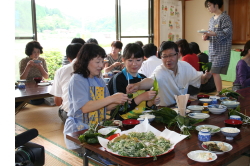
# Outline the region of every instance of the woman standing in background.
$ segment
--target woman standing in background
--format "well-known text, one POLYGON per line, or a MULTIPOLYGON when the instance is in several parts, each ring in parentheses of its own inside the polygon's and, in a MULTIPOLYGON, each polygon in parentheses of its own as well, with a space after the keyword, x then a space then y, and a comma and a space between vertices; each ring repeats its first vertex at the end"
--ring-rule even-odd
POLYGON ((217 96, 222 89, 222 83, 221 79, 220 74, 227 74, 227 72, 230 60, 230 54, 232 42, 232 22, 229 16, 230 15, 227 15, 225 11, 223 12, 219 9, 221 8, 223 4, 223 0, 206 0, 205 2, 205 6, 208 10, 209 12, 214 14, 214 16, 210 19, 209 24, 209 28, 208 32, 207 32, 202 35, 202 39, 205 41, 208 40, 209 42, 209 62, 212 62, 211 74, 212 72, 214 80, 216 86, 217 94, 217 96))

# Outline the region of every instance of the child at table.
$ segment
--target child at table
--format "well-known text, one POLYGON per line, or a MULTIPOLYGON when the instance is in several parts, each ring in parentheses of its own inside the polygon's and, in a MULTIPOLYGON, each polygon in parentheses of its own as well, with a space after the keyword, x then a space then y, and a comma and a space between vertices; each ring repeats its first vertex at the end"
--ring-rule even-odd
MULTIPOLYGON (((122 59, 125 65, 124 69, 120 72, 113 76, 109 82, 108 87, 110 94, 114 94, 118 92, 126 93, 126 89, 127 85, 131 83, 136 83, 147 77, 145 75, 138 73, 138 71, 141 67, 143 60, 144 54, 142 49, 138 44, 134 43, 130 43, 126 45, 126 46, 123 53, 122 59)), ((146 108, 149 108, 155 104, 157 104, 160 102, 160 98, 158 96, 154 98, 156 95, 156 91, 148 90, 138 90, 137 92, 133 93, 133 100, 132 98, 131 104, 128 105, 128 109, 124 111, 119 111, 115 118, 120 120, 132 118, 135 114, 139 114, 143 112, 146 108)), ((114 110, 111 110, 111 116, 114 112, 114 110)))
POLYGON ((78 145, 71 141, 66 138, 66 134, 76 132, 81 130, 88 129, 90 124, 97 124, 102 121, 106 119, 106 111, 113 109, 116 105, 121 104, 127 101, 131 101, 127 96, 127 94, 121 93, 116 93, 110 96, 106 85, 100 75, 104 65, 104 58, 106 54, 103 48, 98 45, 94 44, 84 44, 81 48, 76 58, 76 61, 73 67, 74 71, 69 83, 69 89, 68 94, 69 98, 69 110, 67 114, 68 117, 65 123, 64 130, 64 137, 67 148, 75 151, 81 154, 81 149, 78 145))

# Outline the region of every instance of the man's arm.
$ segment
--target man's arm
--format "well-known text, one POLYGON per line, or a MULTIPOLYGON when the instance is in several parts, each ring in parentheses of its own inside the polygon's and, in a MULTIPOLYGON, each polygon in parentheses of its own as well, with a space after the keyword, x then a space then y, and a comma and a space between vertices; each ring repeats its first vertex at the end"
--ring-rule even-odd
POLYGON ((154 80, 150 78, 146 78, 141 81, 134 84, 129 84, 126 89, 127 93, 133 93, 137 91, 138 90, 145 90, 150 89, 153 85, 154 80))

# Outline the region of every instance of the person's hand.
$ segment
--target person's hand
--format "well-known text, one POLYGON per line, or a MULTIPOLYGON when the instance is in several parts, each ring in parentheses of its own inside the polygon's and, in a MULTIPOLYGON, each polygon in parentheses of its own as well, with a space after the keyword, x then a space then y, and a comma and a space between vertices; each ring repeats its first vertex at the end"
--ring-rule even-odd
POLYGON ((207 31, 209 32, 205 32, 204 35, 208 37, 209 36, 216 36, 216 33, 210 30, 207 31))
POLYGON ((123 104, 127 101, 129 101, 131 104, 131 99, 128 98, 127 94, 121 93, 116 93, 112 95, 113 101, 113 103, 118 104, 123 104))
POLYGON ((213 73, 209 72, 206 70, 204 75, 207 80, 211 78, 212 74, 213 73))
POLYGON ((205 33, 204 35, 203 33, 202 38, 205 42, 206 41, 208 37, 205 33))
POLYGON ((160 102, 160 97, 157 95, 153 102, 153 104, 158 105, 160 102))
POLYGON ((34 67, 35 65, 34 61, 33 60, 29 60, 31 61, 28 61, 27 66, 30 67, 34 67))
POLYGON ((133 93, 139 90, 139 86, 136 84, 128 84, 128 87, 127 85, 126 90, 127 94, 133 93))
POLYGON ((113 67, 117 67, 121 65, 121 63, 120 62, 116 62, 112 64, 113 67))
POLYGON ((152 100, 156 95, 156 91, 147 91, 141 94, 143 98, 142 97, 143 101, 145 101, 152 100))

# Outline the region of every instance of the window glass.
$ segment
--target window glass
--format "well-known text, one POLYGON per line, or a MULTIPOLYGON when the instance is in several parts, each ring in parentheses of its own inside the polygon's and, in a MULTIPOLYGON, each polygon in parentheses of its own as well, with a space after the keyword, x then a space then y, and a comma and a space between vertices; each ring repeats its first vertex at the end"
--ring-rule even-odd
POLYGON ((148 1, 142 0, 121 0, 121 36, 148 36, 148 1))
POLYGON ((73 38, 82 38, 86 41, 90 38, 94 38, 98 41, 99 45, 103 47, 106 51, 110 52, 110 45, 112 41, 116 39, 115 28, 115 0, 107 0, 103 1, 97 0, 73 0, 69 1, 49 0, 36 0, 36 11, 38 40, 43 46, 45 51, 57 51, 61 52, 62 56, 66 56, 66 48, 68 44, 70 44, 73 38))
POLYGON ((24 36, 27 37, 33 37, 32 22, 31 2, 31 1, 32 0, 15 0, 15 36, 18 37, 24 36))

